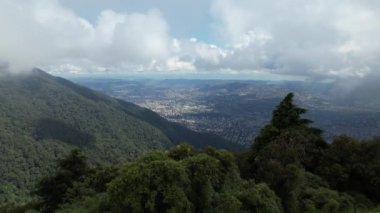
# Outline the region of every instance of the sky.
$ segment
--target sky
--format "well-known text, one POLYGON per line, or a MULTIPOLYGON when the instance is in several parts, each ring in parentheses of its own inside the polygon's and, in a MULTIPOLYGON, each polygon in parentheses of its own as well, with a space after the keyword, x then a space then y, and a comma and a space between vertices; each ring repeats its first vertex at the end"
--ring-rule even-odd
POLYGON ((380 1, 376 0, 265 0, 137 0, 0 0, 0 66, 15 72, 21 72, 36 67, 58 75, 73 74, 105 74, 109 73, 128 74, 134 73, 176 75, 187 74, 203 76, 208 75, 215 76, 220 75, 238 78, 254 77, 265 78, 301 79, 313 81, 333 80, 344 87, 350 87, 380 80, 380 1))

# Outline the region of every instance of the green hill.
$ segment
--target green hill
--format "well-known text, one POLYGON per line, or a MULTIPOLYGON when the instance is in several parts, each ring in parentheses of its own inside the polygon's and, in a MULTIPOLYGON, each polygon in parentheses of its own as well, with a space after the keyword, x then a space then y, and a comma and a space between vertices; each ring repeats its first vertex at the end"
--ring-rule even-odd
POLYGON ((74 148, 81 148, 89 157, 92 164, 118 164, 133 159, 142 152, 154 149, 165 149, 181 142, 185 141, 199 148, 210 145, 222 148, 235 148, 226 141, 214 135, 197 133, 179 125, 168 121, 151 111, 133 104, 112 98, 94 91, 77 85, 62 78, 52 76, 36 68, 31 73, 15 75, 7 73, 0 74, 0 162, 0 204, 5 202, 23 200, 28 197, 28 191, 40 177, 49 173, 56 159, 65 155, 74 148))

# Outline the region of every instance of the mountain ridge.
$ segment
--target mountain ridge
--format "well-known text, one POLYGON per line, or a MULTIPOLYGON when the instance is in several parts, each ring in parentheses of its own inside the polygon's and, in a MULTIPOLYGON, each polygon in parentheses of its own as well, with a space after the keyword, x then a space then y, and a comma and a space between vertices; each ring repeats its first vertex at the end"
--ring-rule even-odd
POLYGON ((81 148, 89 157, 93 164, 118 164, 133 159, 141 153, 154 149, 165 149, 183 142, 187 142, 199 148, 211 145, 221 148, 233 148, 228 142, 216 136, 196 133, 186 128, 168 121, 151 111, 140 107, 134 104, 112 98, 59 77, 52 76, 39 69, 34 69, 30 74, 3 74, 0 78, 0 134, 1 154, 0 159, 3 163, 0 168, 1 175, 0 182, 0 203, 11 201, 19 201, 29 197, 28 191, 38 178, 49 173, 54 161, 76 148, 81 148))

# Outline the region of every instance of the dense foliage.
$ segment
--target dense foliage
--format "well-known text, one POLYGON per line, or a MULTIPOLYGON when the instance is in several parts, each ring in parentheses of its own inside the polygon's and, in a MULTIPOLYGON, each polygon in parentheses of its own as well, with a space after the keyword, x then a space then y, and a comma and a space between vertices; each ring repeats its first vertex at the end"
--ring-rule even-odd
POLYGON ((118 169, 104 168, 91 168, 79 150, 74 150, 65 158, 59 161, 55 173, 42 179, 35 188, 36 200, 24 206, 12 207, 3 207, 13 212, 21 212, 34 209, 43 212, 187 212, 239 212, 243 211, 278 212, 282 211, 280 199, 265 183, 256 183, 252 180, 241 179, 233 154, 227 151, 208 148, 196 154, 189 145, 179 145, 166 152, 155 151, 143 155, 133 162, 126 164, 118 169), (174 152, 185 153, 179 158, 171 157, 174 152), (190 147, 192 155, 187 155, 190 147))
POLYGON ((74 150, 65 158, 58 162, 55 172, 39 181, 35 189, 35 200, 23 206, 6 206, 1 209, 13 212, 23 212, 27 210, 46 212, 224 212, 228 213, 241 212, 378 212, 380 207, 380 139, 376 138, 370 141, 357 141, 346 136, 337 137, 331 144, 325 143, 321 137, 321 131, 309 126, 311 122, 300 117, 306 111, 292 104, 293 94, 289 94, 275 109, 271 123, 265 126, 250 150, 237 154, 209 147, 201 151, 195 151, 192 146, 185 144, 178 145, 166 151, 153 151, 142 155, 136 160, 117 168, 90 166, 80 150, 74 150))
POLYGON ((80 148, 89 159, 92 165, 102 165, 119 164, 134 159, 140 154, 149 150, 159 149, 163 150, 183 141, 187 141, 197 147, 220 144, 221 148, 226 144, 224 140, 214 136, 197 133, 161 118, 158 114, 133 104, 114 99, 77 85, 61 78, 54 77, 36 69, 31 74, 22 74, 16 75, 4 73, 0 71, 0 162, 0 204, 12 202, 25 202, 31 198, 28 192, 32 189, 38 179, 52 172, 55 160, 64 156, 73 149, 80 148))

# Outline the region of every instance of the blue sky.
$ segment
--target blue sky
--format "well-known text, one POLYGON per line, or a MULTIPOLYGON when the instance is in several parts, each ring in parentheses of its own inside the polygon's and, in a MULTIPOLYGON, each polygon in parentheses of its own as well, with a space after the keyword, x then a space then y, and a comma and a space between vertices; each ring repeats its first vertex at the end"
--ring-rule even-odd
POLYGON ((233 78, 265 78, 302 79, 319 81, 324 80, 333 80, 357 85, 368 80, 379 79, 380 56, 380 0, 316 0, 312 1, 298 0, 168 0, 31 0, 0 0, 0 65, 16 72, 38 67, 56 75, 99 74, 150 74, 205 76, 229 76, 233 78))

